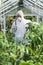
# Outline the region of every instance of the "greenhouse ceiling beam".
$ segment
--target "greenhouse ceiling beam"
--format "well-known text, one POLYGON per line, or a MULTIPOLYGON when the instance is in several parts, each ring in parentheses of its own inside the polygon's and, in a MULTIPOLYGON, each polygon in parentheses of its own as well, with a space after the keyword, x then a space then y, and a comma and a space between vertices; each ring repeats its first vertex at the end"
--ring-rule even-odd
POLYGON ((0 10, 0 13, 6 12, 7 10, 10 9, 11 7, 14 7, 17 3, 14 4, 13 2, 12 4, 6 6, 6 7, 0 10), (13 4, 13 5, 12 5, 13 4))
POLYGON ((11 9, 5 13, 1 15, 0 16, 0 17, 5 15, 11 11, 19 7, 17 6, 15 6, 15 7, 11 9))
MULTIPOLYGON (((32 1, 38 5, 42 7, 43 7, 43 2, 42 2, 39 0, 33 1, 35 0, 31 0, 32 1)), ((30 1, 30 0, 29 0, 29 1, 30 1)))
MULTIPOLYGON (((39 4, 31 0, 28 0, 28 2, 29 2, 34 5, 35 5, 40 8, 43 9, 43 6, 39 5, 39 4)), ((26 1, 27 0, 25 0, 25 1, 26 1)))
POLYGON ((12 3, 11 1, 8 5, 7 3, 6 6, 2 7, 2 10, 0 7, 0 16, 2 16, 7 13, 7 11, 11 10, 12 12, 12 8, 13 10, 15 6, 16 7, 15 5, 19 3, 14 1, 12 3))
POLYGON ((8 1, 4 3, 0 6, 0 10, 1 9, 10 3, 12 2, 8 1))
POLYGON ((16 2, 19 2, 14 0, 15 1, 12 1, 8 0, 7 2, 3 3, 0 7, 0 9, 2 9, 9 5, 11 5, 16 2))
POLYGON ((43 17, 43 15, 40 11, 40 13, 39 15, 39 11, 35 11, 33 8, 33 12, 32 9, 32 6, 31 9, 29 8, 27 8, 29 7, 24 5, 25 9, 26 7, 27 9, 32 11, 33 14, 34 13, 35 14, 43 17))
MULTIPOLYGON (((26 14, 23 16, 38 16, 35 14, 26 14)), ((14 14, 6 14, 6 16, 17 16, 14 14)))
POLYGON ((37 14, 37 15, 43 16, 42 13, 43 15, 43 10, 41 10, 41 9, 37 7, 37 9, 30 3, 27 1, 22 2, 24 3, 24 7, 26 7, 26 8, 31 10, 31 12, 33 7, 33 12, 37 14), (36 10, 36 11, 35 12, 35 10, 36 10), (39 10, 40 10, 40 11, 39 12, 39 10), (38 13, 39 13, 40 14, 38 14, 38 13))

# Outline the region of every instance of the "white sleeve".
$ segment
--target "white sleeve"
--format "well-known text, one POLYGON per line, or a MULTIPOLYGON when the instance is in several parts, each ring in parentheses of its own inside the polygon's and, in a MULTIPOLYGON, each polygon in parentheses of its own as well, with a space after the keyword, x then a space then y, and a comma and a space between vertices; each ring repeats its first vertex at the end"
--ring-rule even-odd
POLYGON ((31 20, 27 20, 27 23, 31 23, 32 21, 31 20))
POLYGON ((15 26, 15 22, 14 21, 10 30, 11 34, 14 30, 15 26))
POLYGON ((12 25, 11 29, 13 29, 15 26, 15 21, 12 25))
POLYGON ((39 25, 39 23, 37 22, 32 22, 31 20, 27 20, 27 24, 28 23, 39 25))
POLYGON ((32 22, 32 24, 40 25, 39 24, 38 22, 32 22))
POLYGON ((26 20, 26 25, 25 26, 27 29, 29 25, 27 24, 29 24, 33 21, 29 20, 26 20))

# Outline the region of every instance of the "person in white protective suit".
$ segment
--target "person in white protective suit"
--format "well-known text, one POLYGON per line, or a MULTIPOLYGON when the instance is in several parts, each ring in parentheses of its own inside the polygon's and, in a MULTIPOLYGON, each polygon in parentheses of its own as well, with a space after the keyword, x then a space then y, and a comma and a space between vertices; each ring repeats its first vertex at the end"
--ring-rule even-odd
POLYGON ((14 22, 13 23, 11 29, 13 33, 14 31, 15 37, 15 39, 21 41, 23 40, 24 35, 26 31, 26 27, 28 27, 28 23, 32 22, 29 20, 24 19, 24 15, 22 11, 20 9, 16 14, 16 18, 14 22))
POLYGON ((14 31, 15 37, 14 36, 15 40, 22 41, 25 33, 26 31, 27 26, 28 28, 28 23, 29 23, 33 22, 31 20, 27 20, 24 18, 24 14, 23 14, 22 10, 19 10, 16 14, 16 18, 14 22, 13 23, 11 29, 13 33, 14 31))

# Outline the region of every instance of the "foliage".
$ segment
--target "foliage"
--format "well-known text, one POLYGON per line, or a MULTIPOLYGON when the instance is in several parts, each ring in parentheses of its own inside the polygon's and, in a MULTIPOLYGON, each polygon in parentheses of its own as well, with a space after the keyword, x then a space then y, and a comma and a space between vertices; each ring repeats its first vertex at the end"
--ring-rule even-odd
POLYGON ((8 33, 8 39, 5 39, 4 34, 3 32, 0 32, 0 65, 18 65, 18 64, 15 64, 19 62, 19 65, 43 65, 43 23, 39 23, 39 25, 36 24, 30 24, 29 27, 28 31, 26 33, 22 42, 19 42, 19 43, 11 38, 13 36, 10 33, 8 33), (27 39, 28 42, 25 44, 24 40, 26 40, 27 39), (16 43, 18 43, 19 44, 20 43, 21 45, 17 45, 16 43), (10 40, 8 40, 10 38, 10 40), (10 34, 10 35, 9 34, 10 34), (9 36, 10 36, 10 37, 9 36))
POLYGON ((43 57, 42 53, 43 55, 43 24, 41 22, 39 25, 35 24, 30 24, 29 29, 26 33, 25 38, 26 39, 28 40, 28 44, 27 48, 31 50, 29 51, 28 49, 28 54, 30 51, 30 58, 36 62, 38 61, 43 62, 43 58, 41 61, 40 58, 41 54, 43 57))
POLYGON ((26 61, 28 62, 23 61, 19 63, 21 64, 19 65, 43 65, 43 64, 39 62, 33 63, 33 61, 26 61))

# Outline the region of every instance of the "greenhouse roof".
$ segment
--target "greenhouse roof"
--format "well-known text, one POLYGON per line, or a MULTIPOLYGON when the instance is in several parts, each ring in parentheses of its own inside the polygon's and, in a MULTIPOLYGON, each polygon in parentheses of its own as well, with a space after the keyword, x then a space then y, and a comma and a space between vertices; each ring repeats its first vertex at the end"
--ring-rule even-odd
POLYGON ((33 13, 39 14, 37 15, 43 16, 43 0, 24 0, 24 6, 28 8, 26 9, 30 9, 33 13))
MULTIPOLYGON (((29 10, 33 13, 38 15, 43 16, 43 0, 23 0, 23 6, 29 10)), ((18 4, 18 2, 21 0, 12 0, 14 1, 10 0, 3 0, 5 1, 0 7, 0 15, 4 15, 13 10, 19 7, 18 4)))

